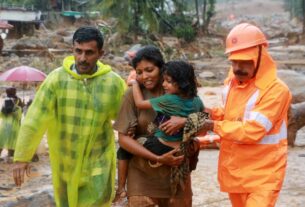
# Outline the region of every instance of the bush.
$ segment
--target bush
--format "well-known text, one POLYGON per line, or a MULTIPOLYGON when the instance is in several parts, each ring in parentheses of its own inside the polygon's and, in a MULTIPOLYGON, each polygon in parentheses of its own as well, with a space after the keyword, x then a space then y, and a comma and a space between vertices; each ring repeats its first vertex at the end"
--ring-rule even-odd
POLYGON ((176 37, 181 38, 183 38, 186 42, 190 42, 194 40, 196 36, 196 32, 195 31, 192 27, 191 25, 183 25, 185 26, 180 26, 175 28, 175 33, 176 37))

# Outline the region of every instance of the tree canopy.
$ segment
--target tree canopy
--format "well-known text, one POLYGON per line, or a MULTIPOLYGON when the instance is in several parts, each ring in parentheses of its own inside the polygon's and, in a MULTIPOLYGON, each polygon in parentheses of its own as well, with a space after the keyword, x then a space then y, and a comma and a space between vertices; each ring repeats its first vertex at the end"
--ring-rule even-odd
POLYGON ((143 33, 149 33, 153 32, 162 33, 169 33, 174 34, 178 37, 184 38, 187 41, 192 41, 199 30, 207 33, 209 23, 211 18, 215 13, 215 6, 216 0, 196 0, 192 1, 186 0, 128 0, 124 1, 114 0, 102 0, 98 5, 106 16, 117 18, 117 28, 119 32, 124 34, 129 33, 133 33, 136 35, 143 33), (197 18, 196 22, 193 20, 197 18))
POLYGON ((152 32, 167 34, 173 34, 180 38, 183 38, 187 41, 192 41, 197 33, 208 33, 208 27, 211 18, 215 12, 215 6, 216 0, 144 0, 92 0, 88 1, 74 0, 62 0, 58 1, 46 0, 3 0, 1 4, 8 4, 20 6, 27 8, 33 8, 44 11, 51 10, 52 8, 51 3, 54 2, 60 5, 63 10, 78 10, 77 4, 86 3, 86 9, 101 11, 104 16, 112 17, 117 19, 116 30, 123 34, 134 34, 135 37, 141 34, 148 34, 152 32))

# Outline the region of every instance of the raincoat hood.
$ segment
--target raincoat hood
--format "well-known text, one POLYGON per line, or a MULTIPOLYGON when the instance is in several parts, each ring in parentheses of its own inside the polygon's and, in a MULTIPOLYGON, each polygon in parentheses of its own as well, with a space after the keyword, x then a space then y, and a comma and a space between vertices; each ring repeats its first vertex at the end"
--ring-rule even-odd
POLYGON ((75 64, 75 60, 74 56, 69 56, 65 58, 63 62, 63 66, 64 70, 70 74, 70 75, 76 79, 80 79, 79 80, 91 78, 102 75, 106 74, 111 71, 111 66, 101 63, 103 62, 97 61, 96 66, 97 64, 97 70, 95 73, 88 75, 90 74, 79 74, 71 70, 72 65, 75 64))
MULTIPOLYGON (((267 51, 266 47, 262 46, 261 55, 260 65, 256 74, 255 79, 255 85, 260 89, 264 89, 272 82, 277 78, 276 71, 276 65, 274 61, 267 51)), ((251 60, 255 63, 255 67, 256 67, 258 58, 259 51, 259 47, 253 47, 245 49, 230 53, 229 57, 227 58, 230 60, 251 60)), ((234 76, 233 69, 231 66, 230 71, 228 77, 226 81, 231 81, 234 76)))

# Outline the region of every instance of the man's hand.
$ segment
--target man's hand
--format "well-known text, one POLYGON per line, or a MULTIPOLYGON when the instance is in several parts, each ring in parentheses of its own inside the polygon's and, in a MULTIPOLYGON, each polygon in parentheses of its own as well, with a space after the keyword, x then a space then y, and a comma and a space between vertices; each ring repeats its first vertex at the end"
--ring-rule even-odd
POLYGON ((179 166, 182 162, 184 158, 184 156, 183 155, 179 156, 175 156, 175 152, 176 153, 181 149, 179 148, 175 148, 177 149, 173 149, 173 150, 158 157, 157 162, 159 162, 166 165, 173 166, 179 166))
POLYGON ((171 117, 168 121, 167 121, 163 123, 159 126, 160 129, 168 135, 172 135, 176 133, 181 129, 183 128, 185 124, 187 119, 182 117, 172 116, 171 117))
POLYGON ((13 164, 13 175, 14 181, 16 185, 16 186, 20 187, 24 182, 24 173, 25 175, 25 172, 28 177, 30 176, 31 166, 30 167, 29 163, 23 162, 18 162, 13 164))

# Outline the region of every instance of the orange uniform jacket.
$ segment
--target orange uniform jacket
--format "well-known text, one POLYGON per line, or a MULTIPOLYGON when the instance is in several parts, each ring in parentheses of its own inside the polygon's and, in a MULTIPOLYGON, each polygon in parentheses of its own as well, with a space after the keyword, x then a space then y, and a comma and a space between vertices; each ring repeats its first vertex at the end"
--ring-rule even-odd
POLYGON ((225 82, 225 86, 223 96, 224 108, 216 108, 212 110, 212 119, 216 120, 214 126, 214 132, 218 134, 221 138, 218 172, 218 178, 220 185, 221 191, 232 193, 241 193, 252 192, 260 190, 280 190, 284 179, 287 160, 287 112, 290 105, 291 95, 286 85, 276 77, 276 65, 265 49, 263 47, 260 67, 255 78, 244 84, 239 85, 231 73, 225 82))

